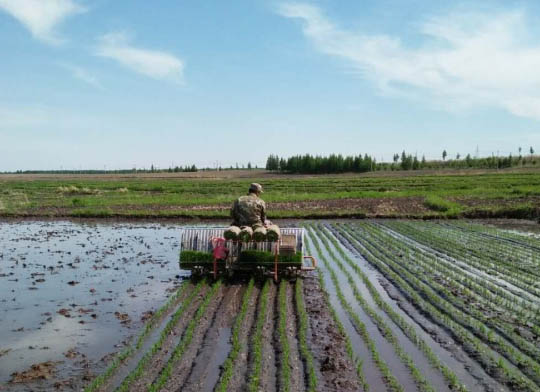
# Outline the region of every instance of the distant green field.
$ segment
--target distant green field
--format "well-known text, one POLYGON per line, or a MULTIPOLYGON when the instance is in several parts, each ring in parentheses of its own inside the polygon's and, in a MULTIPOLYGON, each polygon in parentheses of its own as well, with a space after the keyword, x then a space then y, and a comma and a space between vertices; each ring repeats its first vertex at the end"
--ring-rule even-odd
POLYGON ((245 193, 250 183, 255 181, 263 184, 265 191, 263 197, 269 204, 270 218, 348 217, 361 217, 365 216, 430 218, 439 217, 501 217, 538 218, 540 205, 540 171, 508 172, 497 172, 458 174, 429 173, 420 175, 401 174, 320 176, 310 177, 292 175, 276 177, 259 172, 252 178, 152 178, 103 176, 99 178, 85 176, 73 177, 58 176, 49 178, 0 177, 0 216, 102 217, 151 218, 167 217, 174 218, 225 218, 229 216, 229 206, 236 197, 245 193))

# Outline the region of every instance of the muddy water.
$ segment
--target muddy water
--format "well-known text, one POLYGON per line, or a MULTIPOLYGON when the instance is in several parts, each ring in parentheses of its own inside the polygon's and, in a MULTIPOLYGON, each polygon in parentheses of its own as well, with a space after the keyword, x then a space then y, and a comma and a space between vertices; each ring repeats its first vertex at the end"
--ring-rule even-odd
MULTIPOLYGON (((92 375, 102 370, 105 364, 102 358, 121 349, 129 338, 137 333, 141 326, 144 312, 158 308, 180 282, 180 275, 188 275, 178 269, 178 261, 180 225, 99 223, 62 221, 21 221, 17 222, 0 222, 0 351, 10 350, 0 358, 0 383, 7 383, 12 373, 25 370, 33 364, 48 361, 58 361, 56 377, 51 381, 44 383, 32 383, 32 388, 47 390, 54 381, 62 380, 66 386, 78 389, 83 381, 79 378, 84 374, 92 375)), ((11 385, 13 390, 26 388, 11 385)))

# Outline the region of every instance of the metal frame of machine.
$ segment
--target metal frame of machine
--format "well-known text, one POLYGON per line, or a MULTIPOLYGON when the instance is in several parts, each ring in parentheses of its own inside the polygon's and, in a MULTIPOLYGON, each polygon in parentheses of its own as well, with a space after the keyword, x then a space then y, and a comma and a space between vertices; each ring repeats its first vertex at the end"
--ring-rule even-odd
POLYGON ((233 276, 235 272, 257 274, 262 277, 270 275, 277 281, 281 277, 294 278, 302 271, 310 271, 316 269, 317 261, 313 256, 303 255, 304 245, 304 228, 281 228, 281 235, 278 241, 273 242, 265 241, 260 242, 252 241, 247 242, 228 240, 223 239, 225 227, 187 227, 183 229, 181 240, 181 251, 196 251, 214 254, 215 239, 221 239, 221 243, 226 249, 226 256, 223 260, 213 257, 213 262, 189 263, 193 265, 183 265, 180 259, 181 267, 190 269, 194 275, 212 275, 216 280, 219 275, 233 276), (239 261, 240 253, 247 250, 270 252, 273 256, 273 262, 267 263, 239 261), (281 255, 292 255, 297 253, 301 255, 301 263, 284 263, 279 261, 281 255), (312 265, 304 265, 304 260, 310 260, 312 265))

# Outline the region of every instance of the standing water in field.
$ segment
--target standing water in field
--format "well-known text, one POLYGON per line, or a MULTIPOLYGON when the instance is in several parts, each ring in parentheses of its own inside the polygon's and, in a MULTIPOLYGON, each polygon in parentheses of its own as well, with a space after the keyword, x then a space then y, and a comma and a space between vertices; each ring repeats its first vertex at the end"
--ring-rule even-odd
POLYGON ((122 349, 129 338, 137 333, 143 323, 166 299, 178 284, 184 272, 178 270, 180 225, 73 222, 12 221, 0 223, 0 384, 9 390, 27 390, 30 384, 34 390, 49 390, 54 384, 79 390, 85 379, 102 371, 109 355, 122 349), (27 384, 10 383, 10 381, 24 381, 51 375, 50 380, 27 384), (47 363, 28 372, 33 365, 47 363))

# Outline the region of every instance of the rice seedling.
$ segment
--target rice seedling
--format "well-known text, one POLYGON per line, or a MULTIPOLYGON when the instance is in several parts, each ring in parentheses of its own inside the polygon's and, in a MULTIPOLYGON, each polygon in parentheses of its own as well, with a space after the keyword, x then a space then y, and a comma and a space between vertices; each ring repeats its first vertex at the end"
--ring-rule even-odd
POLYGON ((181 340, 175 348, 165 366, 161 370, 159 377, 152 384, 148 386, 147 390, 150 392, 157 392, 162 388, 170 377, 172 371, 175 363, 180 359, 192 340, 194 332, 200 320, 205 313, 208 306, 222 285, 222 281, 218 279, 213 285, 204 298, 195 315, 188 325, 181 340))

